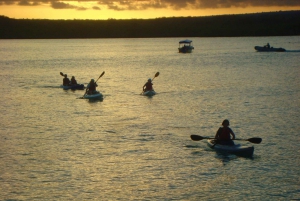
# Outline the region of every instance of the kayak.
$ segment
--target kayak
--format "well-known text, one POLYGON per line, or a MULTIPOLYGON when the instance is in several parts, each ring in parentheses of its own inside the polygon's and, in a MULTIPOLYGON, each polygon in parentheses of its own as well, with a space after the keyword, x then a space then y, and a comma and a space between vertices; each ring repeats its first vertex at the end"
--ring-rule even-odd
POLYGON ((211 139, 210 139, 206 142, 208 142, 208 146, 213 149, 219 152, 227 153, 230 154, 234 154, 238 156, 251 157, 253 156, 254 148, 253 146, 244 146, 239 144, 233 145, 235 146, 224 145, 216 144, 215 146, 215 140, 211 139))
POLYGON ((85 94, 83 97, 83 99, 95 100, 96 99, 102 99, 103 97, 103 96, 100 92, 96 91, 95 93, 91 94, 85 94))
POLYGON ((157 93, 153 90, 148 90, 150 91, 146 91, 142 93, 144 96, 152 96, 156 94, 157 93))
POLYGON ((84 89, 84 85, 82 84, 78 84, 74 85, 70 85, 66 86, 63 85, 59 86, 65 90, 70 90, 68 89, 75 90, 83 90, 84 89))

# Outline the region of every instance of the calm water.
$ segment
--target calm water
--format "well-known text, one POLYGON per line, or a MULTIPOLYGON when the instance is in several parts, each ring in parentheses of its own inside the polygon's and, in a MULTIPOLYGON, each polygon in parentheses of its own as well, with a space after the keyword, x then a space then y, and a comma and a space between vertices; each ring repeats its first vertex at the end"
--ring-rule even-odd
MULTIPOLYGON (((0 80, 2 84, 0 110, 0 200, 294 200, 300 199, 299 119, 300 87, 300 37, 262 37, 258 38, 192 38, 195 51, 191 54, 177 54, 178 41, 186 38, 132 39, 35 40, 0 40, 0 80), (262 144, 255 145, 254 158, 245 158, 232 155, 221 155, 209 149, 205 140, 196 142, 190 139, 191 134, 213 137, 224 118, 230 119, 231 127, 239 138, 262 137, 262 144), (104 95, 103 101, 90 102, 80 98, 85 91, 65 91, 59 88, 62 82, 61 72, 75 76, 78 82, 86 85, 91 78, 97 79, 104 70, 106 74, 98 81, 99 89, 104 95), (153 80, 157 95, 151 98, 141 96, 142 87, 148 78, 153 78, 156 72, 160 72, 159 76, 153 80), (286 48, 288 52, 278 53, 259 53, 254 51, 254 46, 268 43, 272 46, 286 48)), ((243 141, 235 141, 243 144, 254 145, 243 141)))

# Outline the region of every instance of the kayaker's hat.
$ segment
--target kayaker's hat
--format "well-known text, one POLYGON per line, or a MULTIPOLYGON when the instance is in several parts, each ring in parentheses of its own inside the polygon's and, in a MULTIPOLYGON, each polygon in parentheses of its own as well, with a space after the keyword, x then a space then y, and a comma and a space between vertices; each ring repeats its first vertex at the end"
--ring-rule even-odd
POLYGON ((94 82, 94 79, 91 79, 91 82, 94 82))
POLYGON ((73 75, 72 78, 75 78, 73 75))
POLYGON ((148 80, 148 81, 152 81, 150 77, 148 80))

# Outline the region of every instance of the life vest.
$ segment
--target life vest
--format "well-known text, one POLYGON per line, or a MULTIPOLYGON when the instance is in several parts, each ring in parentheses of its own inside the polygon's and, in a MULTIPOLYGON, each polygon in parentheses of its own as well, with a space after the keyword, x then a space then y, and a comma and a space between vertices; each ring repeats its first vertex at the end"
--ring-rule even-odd
POLYGON ((96 84, 94 83, 90 83, 89 86, 89 91, 95 91, 96 89, 96 84))
POLYGON ((77 83, 78 82, 74 79, 71 79, 71 83, 72 85, 76 85, 77 83))
POLYGON ((64 78, 63 80, 63 84, 64 86, 68 86, 70 83, 70 82, 69 78, 64 78))
POLYGON ((219 128, 218 133, 218 139, 223 140, 228 140, 232 139, 230 137, 230 133, 232 132, 230 128, 228 127, 224 127, 222 128, 223 127, 219 128))
POLYGON ((146 86, 145 91, 148 91, 153 90, 152 85, 154 85, 150 82, 148 82, 144 85, 146 86))

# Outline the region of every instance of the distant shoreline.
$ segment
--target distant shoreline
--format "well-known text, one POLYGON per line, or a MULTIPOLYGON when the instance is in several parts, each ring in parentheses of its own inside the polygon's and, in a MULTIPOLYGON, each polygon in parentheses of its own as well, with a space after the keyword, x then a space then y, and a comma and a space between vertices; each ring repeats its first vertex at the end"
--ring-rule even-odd
POLYGON ((291 36, 300 35, 300 11, 281 11, 277 12, 225 15, 197 17, 177 17, 167 18, 145 19, 115 20, 116 19, 102 20, 63 20, 31 19, 12 19, 4 16, 0 16, 0 39, 61 39, 84 38, 146 38, 179 37, 235 37, 258 36, 291 36))

